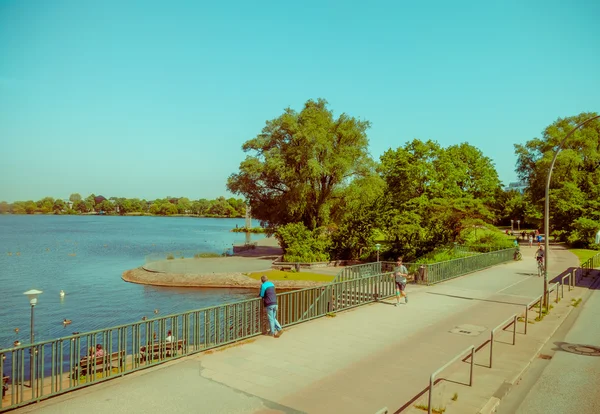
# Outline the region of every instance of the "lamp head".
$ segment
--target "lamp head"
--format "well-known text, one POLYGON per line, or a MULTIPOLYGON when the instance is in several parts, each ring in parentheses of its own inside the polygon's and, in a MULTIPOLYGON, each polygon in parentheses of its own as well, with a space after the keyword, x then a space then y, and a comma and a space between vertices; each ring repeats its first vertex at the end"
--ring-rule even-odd
POLYGON ((37 297, 44 292, 34 289, 32 289, 23 293, 26 295, 27 295, 30 301, 31 306, 35 306, 37 303, 37 297))

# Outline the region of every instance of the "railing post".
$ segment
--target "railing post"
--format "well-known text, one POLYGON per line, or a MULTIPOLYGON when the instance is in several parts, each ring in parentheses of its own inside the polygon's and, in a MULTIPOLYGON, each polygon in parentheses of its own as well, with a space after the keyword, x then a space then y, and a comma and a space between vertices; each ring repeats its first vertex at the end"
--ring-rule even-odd
POLYGON ((527 334, 528 320, 528 316, 529 304, 526 305, 525 316, 525 324, 524 331, 525 335, 527 334))
POLYGON ((513 323, 513 345, 517 344, 516 343, 516 330, 517 320, 517 316, 515 313, 513 323))
POLYGON ((430 377, 429 393, 428 400, 428 414, 431 414, 432 412, 432 394, 434 378, 434 377, 433 373, 430 377))
POLYGON ((473 382, 473 378, 474 362, 474 354, 475 350, 473 346, 471 349, 471 354, 470 373, 470 379, 469 386, 472 386, 473 382))
POLYGON ((489 367, 492 368, 493 364, 493 354, 494 336, 494 331, 492 328, 491 332, 490 341, 490 362, 489 367))

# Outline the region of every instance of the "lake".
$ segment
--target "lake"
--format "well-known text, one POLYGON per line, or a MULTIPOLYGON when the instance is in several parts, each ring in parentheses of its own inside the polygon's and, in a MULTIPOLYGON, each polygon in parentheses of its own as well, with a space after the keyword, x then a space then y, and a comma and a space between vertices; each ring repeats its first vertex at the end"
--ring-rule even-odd
MULTIPOLYGON (((122 272, 143 265, 147 255, 186 250, 222 253, 236 243, 244 243, 244 234, 229 232, 232 228, 245 226, 245 219, 224 219, 177 217, 60 216, 36 216, 0 215, 0 349, 12 347, 13 342, 18 339, 24 344, 29 343, 30 331, 30 302, 23 292, 33 288, 43 291, 35 308, 35 341, 58 338, 76 332, 84 332, 139 321, 144 315, 149 318, 187 311, 257 296, 255 292, 243 289, 174 288, 139 285, 125 282, 121 279, 122 272), (64 327, 62 323, 63 319, 72 319, 72 324, 64 327), (61 299, 59 293, 61 289, 67 294, 61 299), (154 315, 154 309, 159 309, 159 315, 154 315)), ((254 241, 264 235, 252 235, 254 241)))

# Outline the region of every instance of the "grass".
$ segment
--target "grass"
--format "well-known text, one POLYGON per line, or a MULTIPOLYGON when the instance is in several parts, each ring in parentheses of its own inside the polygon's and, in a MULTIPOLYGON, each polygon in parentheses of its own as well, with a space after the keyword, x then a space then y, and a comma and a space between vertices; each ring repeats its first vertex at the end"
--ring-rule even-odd
POLYGON ((590 258, 599 253, 600 253, 598 250, 584 249, 569 249, 569 251, 573 253, 579 258, 580 264, 584 263, 586 261, 590 258))
POLYGON ((580 302, 581 304, 582 299, 580 298, 576 299, 571 299, 571 306, 575 307, 579 306, 580 302))
MULTIPOLYGON (((436 414, 441 414, 445 412, 447 408, 443 407, 432 407, 432 412, 436 414)), ((428 411, 429 407, 427 404, 417 404, 413 406, 416 408, 424 411, 428 411)))
POLYGON ((259 281, 262 275, 266 275, 270 280, 275 281, 280 280, 303 281, 325 282, 329 282, 333 281, 334 277, 333 275, 329 275, 300 271, 302 272, 290 272, 278 270, 268 270, 268 271, 248 273, 247 276, 248 276, 259 281))
POLYGON ((457 401, 458 397, 458 394, 456 393, 455 392, 452 398, 452 401, 457 401))
POLYGON ((217 253, 207 252, 203 252, 199 253, 195 253, 194 258, 198 259, 201 258, 212 258, 221 257, 221 255, 217 253))

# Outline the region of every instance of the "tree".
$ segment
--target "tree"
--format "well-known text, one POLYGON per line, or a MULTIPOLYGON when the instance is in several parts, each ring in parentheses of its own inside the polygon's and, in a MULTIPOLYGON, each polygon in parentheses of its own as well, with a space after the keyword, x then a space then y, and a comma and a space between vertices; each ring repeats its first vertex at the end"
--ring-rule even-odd
POLYGON ((5 214, 10 212, 11 207, 6 201, 2 201, 1 203, 0 201, 0 214, 5 214))
POLYGON ((74 193, 70 195, 69 200, 73 203, 78 202, 76 201, 81 201, 82 199, 81 195, 78 193, 74 193))
MULTIPOLYGON (((596 119, 590 122, 569 137, 558 156, 552 174, 550 189, 550 231, 561 240, 576 243, 576 235, 586 238, 586 230, 582 230, 582 223, 589 223, 600 220, 600 120, 596 119)), ((574 117, 560 118, 542 131, 542 138, 535 138, 522 145, 514 145, 517 156, 517 171, 520 179, 528 183, 527 194, 531 200, 535 214, 541 219, 544 211, 545 189, 548 171, 557 146, 575 125, 596 115, 595 113, 582 113, 574 117)), ((582 238, 581 243, 587 243, 582 238)))
POLYGON ((240 165, 240 172, 229 176, 227 187, 233 193, 243 195, 250 205, 254 216, 265 226, 272 227, 289 223, 302 222, 307 228, 312 229, 325 225, 330 221, 330 212, 336 202, 336 190, 350 182, 354 177, 361 176, 372 164, 368 151, 368 142, 366 131, 370 125, 368 121, 361 121, 342 113, 336 120, 324 99, 307 101, 301 113, 287 108, 281 116, 267 122, 261 133, 243 144, 243 151, 251 153, 240 165))
POLYGON ((53 206, 53 210, 55 214, 61 214, 65 208, 66 206, 63 200, 59 199, 56 199, 54 202, 53 206))
POLYGON ((386 151, 381 158, 380 172, 386 183, 385 199, 381 204, 380 226, 391 245, 389 255, 404 255, 411 259, 427 253, 436 247, 456 240, 465 226, 465 220, 477 219, 491 221, 494 217, 492 209, 500 183, 491 160, 483 155, 479 150, 467 144, 456 145, 445 149, 432 140, 424 142, 415 139, 404 146, 386 151))

